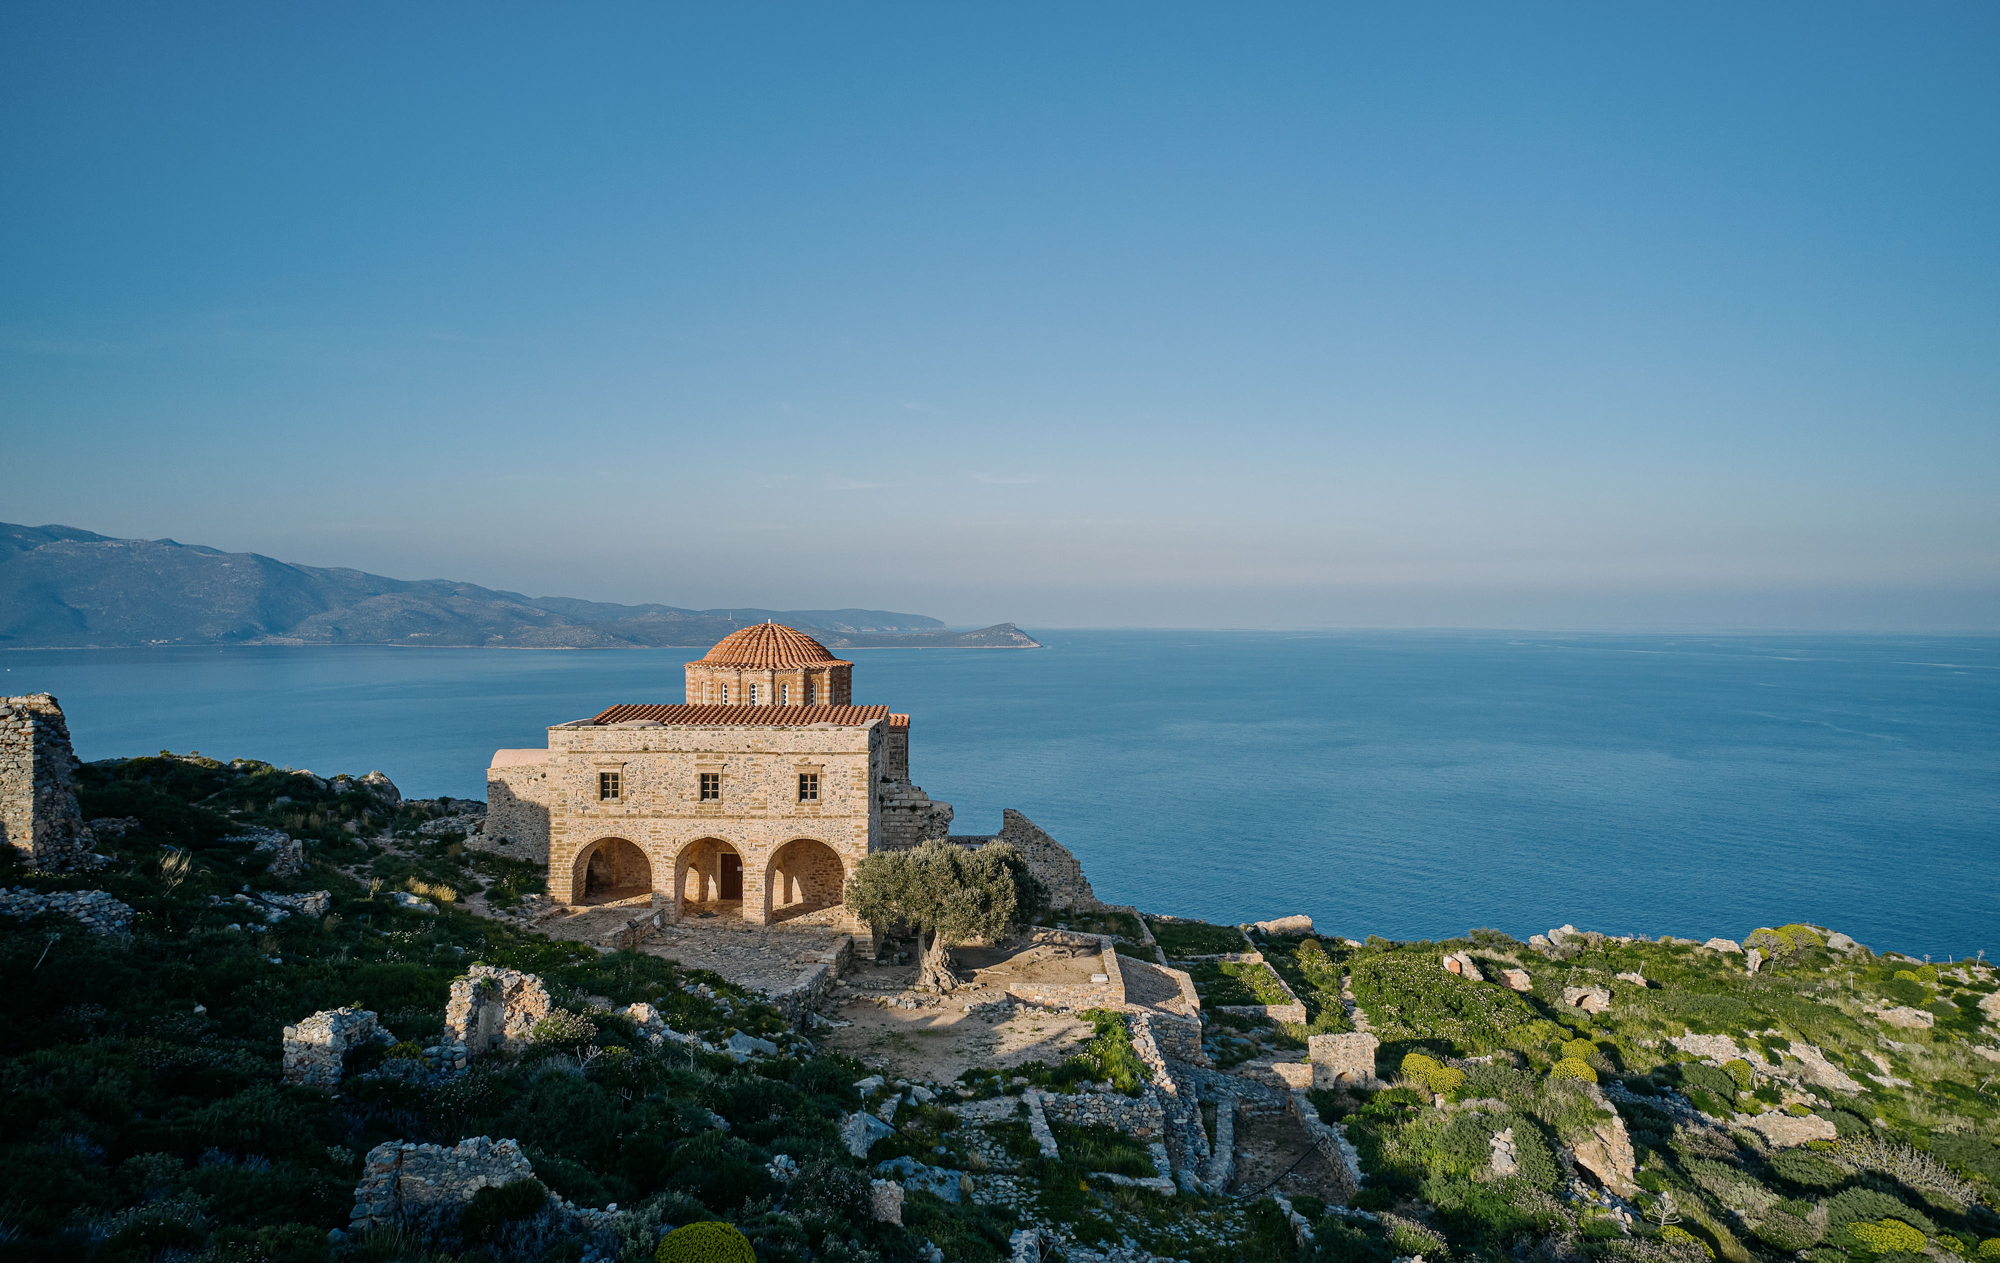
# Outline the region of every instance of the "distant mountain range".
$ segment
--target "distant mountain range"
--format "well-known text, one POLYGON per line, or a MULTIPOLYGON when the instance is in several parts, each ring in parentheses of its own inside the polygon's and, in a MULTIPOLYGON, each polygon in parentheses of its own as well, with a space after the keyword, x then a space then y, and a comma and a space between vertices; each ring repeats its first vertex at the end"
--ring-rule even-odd
POLYGON ((656 604, 630 606, 557 597, 537 598, 446 580, 402 581, 351 569, 298 566, 253 553, 231 553, 174 541, 117 539, 70 527, 0 524, 0 647, 26 648, 249 644, 540 648, 707 647, 740 627, 769 619, 807 630, 830 648, 891 647, 1035 648, 1039 644, 1009 623, 970 632, 951 632, 935 618, 873 610, 684 609, 656 604))

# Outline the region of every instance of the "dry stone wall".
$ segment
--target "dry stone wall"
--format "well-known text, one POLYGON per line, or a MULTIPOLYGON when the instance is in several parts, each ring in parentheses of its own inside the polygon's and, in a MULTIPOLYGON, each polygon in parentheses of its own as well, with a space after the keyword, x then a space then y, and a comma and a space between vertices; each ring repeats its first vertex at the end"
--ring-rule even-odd
POLYGON ((1376 1076, 1376 1054, 1380 1041, 1375 1035, 1367 1033, 1314 1034, 1308 1039, 1310 1061, 1313 1067, 1313 1084, 1315 1088, 1330 1088, 1344 1086, 1369 1087, 1380 1086, 1376 1076))
POLYGON ((22 887, 0 891, 0 914, 25 918, 52 911, 75 918, 96 934, 122 934, 128 932, 135 910, 103 891, 41 893, 22 887))
POLYGON ((283 1078, 284 1082, 330 1089, 337 1086, 342 1078, 344 1059, 349 1052, 371 1042, 386 1042, 387 1032, 381 1029, 375 1012, 343 1006, 339 1009, 317 1012, 296 1025, 283 1027, 283 1078))
POLYGON ((1047 1119, 1075 1126, 1106 1126, 1144 1140, 1158 1139, 1165 1133, 1166 1121, 1159 1100, 1149 1095, 1130 1097, 1107 1093, 1057 1094, 1044 1092, 1040 1096, 1041 1107, 1047 1119))
POLYGON ((553 797, 546 749, 497 750, 487 772, 487 807, 483 826, 477 835, 467 833, 467 846, 545 863, 549 855, 550 813, 553 797))
POLYGON ((350 1232, 391 1224, 411 1211, 447 1204, 464 1205, 481 1188, 503 1186, 516 1180, 533 1178, 533 1168, 514 1139, 492 1140, 483 1136, 465 1140, 450 1149, 439 1145, 387 1141, 368 1152, 363 1177, 356 1189, 350 1232))
POLYGON ((496 1049, 516 1053, 526 1048, 534 1025, 550 1013, 551 1001, 540 977, 509 969, 481 965, 473 967, 469 974, 453 982, 445 1014, 446 1030, 475 1057, 496 1049))
POLYGON ((82 820, 74 790, 75 760, 63 711, 53 696, 45 693, 0 698, 0 842, 13 847, 39 869, 66 869, 93 863, 92 836, 82 820))

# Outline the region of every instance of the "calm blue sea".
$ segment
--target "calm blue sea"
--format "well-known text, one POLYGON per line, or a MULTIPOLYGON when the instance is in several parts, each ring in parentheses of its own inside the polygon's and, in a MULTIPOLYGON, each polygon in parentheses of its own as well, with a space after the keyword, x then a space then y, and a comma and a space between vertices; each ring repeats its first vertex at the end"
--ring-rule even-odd
MULTIPOLYGON (((913 774, 933 796, 957 804, 957 832, 994 832, 1003 806, 1019 809, 1076 851, 1104 899, 1226 922, 1306 911, 1326 933, 1432 938, 1487 924, 1521 936, 1566 922, 1609 932, 1739 937, 1757 925, 1813 919, 1882 947, 1941 957, 2000 950, 2000 640, 1977 638, 1040 631, 1046 651, 856 651, 856 699, 914 713, 913 774)), ((541 728, 621 702, 679 701, 685 650, 552 652, 232 647, 226 650, 0 651, 0 692, 54 691, 65 705, 82 758, 189 749, 337 772, 383 769, 409 794, 479 797, 492 749, 542 744, 541 728)))

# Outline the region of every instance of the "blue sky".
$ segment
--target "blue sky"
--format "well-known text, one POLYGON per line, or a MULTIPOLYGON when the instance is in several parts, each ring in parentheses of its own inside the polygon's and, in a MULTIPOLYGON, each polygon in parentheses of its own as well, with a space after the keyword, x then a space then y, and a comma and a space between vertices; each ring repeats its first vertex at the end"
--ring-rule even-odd
POLYGON ((9 460, 0 516, 542 593, 690 605, 862 605, 1027 625, 2000 627, 2000 145, 2000 10, 1989 4, 1549 5, 81 5, 15 6, 0 51, 0 428, 9 460))

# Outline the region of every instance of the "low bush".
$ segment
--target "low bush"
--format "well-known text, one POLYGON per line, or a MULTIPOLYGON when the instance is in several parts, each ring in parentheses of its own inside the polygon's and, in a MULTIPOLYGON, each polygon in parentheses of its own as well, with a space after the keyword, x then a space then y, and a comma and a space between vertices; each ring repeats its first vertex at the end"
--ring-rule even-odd
POLYGON ((727 1223, 709 1221, 682 1226, 667 1234, 661 1241, 654 1256, 657 1263, 756 1263, 756 1256, 747 1237, 735 1227, 727 1223))
POLYGON ((1551 1078, 1561 1080, 1574 1080, 1593 1083, 1598 1081, 1597 1072, 1585 1061, 1572 1057, 1565 1057, 1555 1062, 1551 1070, 1551 1078))

